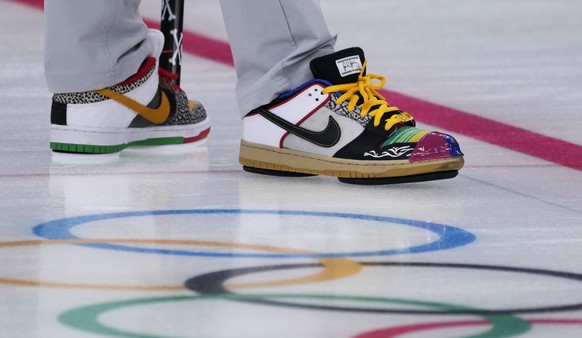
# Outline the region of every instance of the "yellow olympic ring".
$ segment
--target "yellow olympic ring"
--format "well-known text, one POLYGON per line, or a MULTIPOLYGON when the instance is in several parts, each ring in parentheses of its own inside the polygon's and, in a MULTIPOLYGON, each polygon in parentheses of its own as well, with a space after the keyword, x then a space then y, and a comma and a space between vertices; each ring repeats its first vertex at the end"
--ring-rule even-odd
MULTIPOLYGON (((68 239, 64 240, 35 240, 4 242, 0 242, 0 248, 4 248, 39 245, 82 244, 107 243, 126 244, 154 244, 187 245, 245 249, 279 253, 296 254, 309 254, 314 252, 296 250, 263 245, 246 244, 204 241, 159 239, 68 239)), ((252 288, 286 286, 329 281, 355 275, 361 271, 362 267, 359 263, 347 258, 323 258, 317 260, 323 265, 324 269, 316 274, 286 280, 262 282, 231 284, 229 288, 252 288)), ((88 289, 145 291, 169 291, 184 290, 183 286, 168 285, 146 286, 134 285, 88 284, 62 283, 0 278, 0 284, 6 284, 24 286, 88 289)))

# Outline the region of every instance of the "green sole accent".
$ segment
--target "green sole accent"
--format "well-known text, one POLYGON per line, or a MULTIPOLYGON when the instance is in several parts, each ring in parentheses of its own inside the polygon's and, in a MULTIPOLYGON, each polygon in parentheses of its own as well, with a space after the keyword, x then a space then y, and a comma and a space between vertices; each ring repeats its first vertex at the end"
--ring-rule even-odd
POLYGON ((135 141, 127 144, 113 145, 96 145, 74 144, 51 142, 50 145, 50 149, 57 152, 94 154, 106 154, 117 153, 130 146, 157 146, 161 145, 184 144, 184 137, 169 137, 167 138, 158 138, 135 141))
POLYGON ((125 149, 128 145, 125 144, 121 145, 108 146, 94 145, 70 144, 51 142, 50 145, 50 149, 57 152, 75 153, 96 154, 106 154, 115 153, 125 149))
POLYGON ((140 141, 136 141, 129 144, 130 145, 148 146, 169 145, 176 144, 180 144, 184 143, 184 138, 182 137, 170 137, 166 138, 162 138, 148 139, 140 141))

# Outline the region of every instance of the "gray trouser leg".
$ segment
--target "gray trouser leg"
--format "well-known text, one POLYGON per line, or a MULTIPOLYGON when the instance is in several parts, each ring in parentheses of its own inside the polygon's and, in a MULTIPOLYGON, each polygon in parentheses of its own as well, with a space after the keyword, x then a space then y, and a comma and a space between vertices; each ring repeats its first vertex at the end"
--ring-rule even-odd
MULTIPOLYGON (((308 63, 313 58, 333 52, 335 37, 329 33, 318 0, 221 0, 223 14, 235 61, 238 79, 237 96, 241 113, 245 114, 252 109, 269 102, 279 94, 312 79, 308 63)), ((146 40, 147 30, 138 12, 140 0, 45 0, 46 29, 45 70, 47 84, 51 92, 79 92, 99 89, 119 83, 135 73, 150 51, 146 40)), ((186 5, 196 6, 194 1, 186 5)), ((186 7, 187 11, 196 9, 186 7)))
POLYGON ((136 73, 140 65, 150 52, 146 39, 147 29, 138 11, 140 0, 45 0, 46 37, 45 42, 45 75, 49 90, 54 93, 87 91, 99 89, 119 83, 136 73))
POLYGON ((269 103, 279 94, 294 88, 313 78, 309 68, 309 63, 313 58, 334 52, 335 37, 330 34, 321 11, 319 0, 221 0, 221 4, 225 25, 233 53, 238 80, 236 91, 239 108, 244 115, 256 107, 269 103))

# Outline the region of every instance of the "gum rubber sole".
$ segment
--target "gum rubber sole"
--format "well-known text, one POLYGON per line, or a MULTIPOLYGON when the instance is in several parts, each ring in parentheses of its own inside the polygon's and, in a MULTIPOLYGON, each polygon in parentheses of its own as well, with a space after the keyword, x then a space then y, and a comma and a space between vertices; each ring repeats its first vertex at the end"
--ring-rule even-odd
MULTIPOLYGON (((338 177, 338 180, 343 183, 357 185, 383 185, 398 184, 423 182, 448 179, 452 179, 458 175, 458 171, 446 171, 442 172, 405 176, 381 178, 344 178, 338 177)), ((292 172, 255 168, 246 166, 242 166, 244 170, 251 173, 273 176, 284 177, 309 177, 316 176, 318 175, 292 172)))
POLYGON ((330 157, 288 149, 274 147, 248 142, 243 140, 241 144, 239 161, 245 170, 250 172, 270 175, 299 177, 311 175, 317 175, 332 176, 340 178, 342 182, 357 184, 385 184, 423 181, 452 178, 464 164, 463 157, 448 158, 410 163, 408 160, 378 161, 371 161, 354 160, 330 157))

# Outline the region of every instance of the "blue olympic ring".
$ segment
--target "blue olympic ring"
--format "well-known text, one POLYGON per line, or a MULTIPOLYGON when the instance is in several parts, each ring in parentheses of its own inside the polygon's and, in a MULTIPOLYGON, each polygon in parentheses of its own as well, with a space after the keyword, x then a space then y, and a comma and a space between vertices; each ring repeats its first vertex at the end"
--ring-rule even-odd
POLYGON ((460 247, 474 242, 476 237, 470 232, 451 226, 428 222, 397 218, 360 214, 323 212, 283 210, 212 209, 192 209, 190 210, 160 210, 98 214, 65 218, 42 223, 33 228, 33 233, 42 238, 53 240, 74 239, 80 239, 71 233, 72 228, 81 224, 119 218, 167 215, 185 215, 224 214, 251 214, 284 215, 339 218, 400 224, 430 231, 438 235, 438 239, 430 243, 405 248, 374 251, 316 253, 312 254, 260 253, 228 253, 201 251, 192 251, 144 248, 121 245, 116 245, 104 243, 75 244, 103 249, 144 253, 182 256, 256 258, 319 258, 383 256, 432 252, 460 247))

